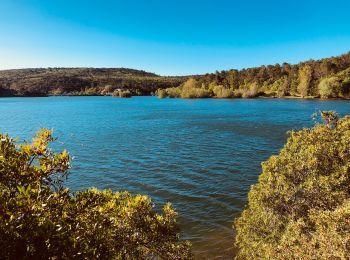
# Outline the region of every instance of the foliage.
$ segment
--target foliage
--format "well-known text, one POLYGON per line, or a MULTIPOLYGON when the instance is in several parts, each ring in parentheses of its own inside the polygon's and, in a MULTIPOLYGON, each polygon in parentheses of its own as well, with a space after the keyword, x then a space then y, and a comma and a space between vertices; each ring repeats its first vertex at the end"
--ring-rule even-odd
POLYGON ((319 93, 322 98, 349 98, 350 96, 350 68, 347 69, 323 78, 320 82, 319 86, 319 93))
POLYGON ((214 96, 217 98, 230 98, 234 97, 234 92, 230 89, 223 87, 225 86, 219 85, 218 86, 214 86, 213 89, 214 96))
POLYGON ((177 86, 183 83, 188 77, 164 77, 143 71, 123 68, 48 68, 46 69, 32 69, 6 70, 0 71, 0 95, 13 96, 35 96, 58 95, 111 95, 115 89, 129 90, 134 95, 149 95, 154 92, 159 88, 167 88, 173 86, 177 86), (3 89, 7 91, 1 91, 3 89))
POLYGON ((319 60, 313 60, 302 62, 298 64, 291 64, 285 63, 238 70, 220 71, 195 77, 199 85, 203 85, 210 89, 210 84, 216 86, 221 85, 227 89, 232 89, 234 92, 234 97, 245 96, 253 96, 249 93, 243 94, 249 91, 250 84, 256 84, 258 95, 263 95, 280 97, 287 96, 300 96, 304 97, 311 96, 319 96, 319 83, 323 78, 330 77, 334 75, 342 79, 345 85, 343 89, 347 90, 344 97, 350 97, 350 69, 350 52, 345 54, 335 57, 327 58, 319 60), (349 81, 344 80, 347 77, 349 81))
POLYGON ((196 98, 206 98, 210 97, 210 93, 204 88, 185 88, 187 89, 182 89, 180 96, 182 98, 189 98, 187 99, 196 98))
POLYGON ((332 76, 334 77, 325 78, 320 81, 319 88, 319 93, 322 99, 323 98, 335 98, 341 96, 341 84, 339 78, 332 76))
POLYGON ((191 258, 190 243, 179 241, 179 230, 176 220, 176 213, 169 203, 165 205, 161 213, 156 213, 153 209, 153 204, 147 196, 138 195, 134 196, 127 192, 100 191, 96 189, 90 189, 73 194, 62 185, 70 166, 70 157, 66 150, 56 154, 48 147, 53 140, 51 131, 43 129, 39 131, 31 143, 18 144, 7 135, 0 135, 0 249, 2 258, 7 259, 146 259, 186 259, 191 258))
POLYGON ((124 90, 116 89, 113 93, 112 95, 113 97, 128 98, 132 97, 132 93, 128 90, 124 90))
POLYGON ((323 79, 335 76, 341 79, 342 94, 339 98, 350 98, 350 52, 339 56, 317 60, 311 60, 295 64, 282 63, 284 64, 267 65, 239 70, 218 71, 202 75, 175 77, 161 76, 143 71, 122 68, 116 69, 110 68, 58 68, 11 70, 0 71, 0 96, 44 96, 49 94, 58 95, 111 95, 115 89, 129 90, 134 95, 152 95, 159 89, 166 89, 166 93, 160 92, 162 96, 191 98, 196 97, 239 97, 254 97, 258 95, 281 97, 285 96, 310 97, 319 96, 319 84, 323 79), (223 86, 216 96, 213 92, 213 86, 223 86), (250 85, 254 85, 255 91, 250 90, 250 85))
POLYGON ((166 91, 167 95, 171 98, 179 98, 181 95, 181 89, 178 87, 173 87, 171 88, 167 88, 166 91))
POLYGON ((168 96, 167 91, 164 89, 159 89, 156 91, 156 95, 160 98, 164 98, 168 96))
POLYGON ((178 87, 168 88, 164 90, 158 89, 156 93, 160 98, 164 98, 164 97, 168 96, 172 98, 204 98, 211 97, 211 93, 209 92, 207 88, 199 86, 197 80, 193 78, 190 78, 180 86, 178 87))
POLYGON ((312 78, 312 67, 309 65, 304 65, 299 68, 299 84, 297 88, 299 94, 303 97, 309 96, 308 95, 310 91, 310 85, 312 78))
POLYGON ((243 99, 244 98, 253 98, 257 96, 258 96, 258 86, 256 82, 255 82, 251 84, 241 91, 243 99))
POLYGON ((112 94, 114 90, 112 85, 106 85, 102 90, 100 94, 104 96, 107 96, 112 95, 112 94))
POLYGON ((206 88, 202 87, 198 84, 197 80, 193 78, 189 78, 183 85, 179 87, 181 91, 180 93, 180 97, 183 98, 205 98, 210 97, 210 93, 209 92, 206 88))
POLYGON ((350 175, 350 116, 339 119, 337 114, 333 112, 322 112, 325 124, 316 124, 313 128, 291 133, 286 145, 277 156, 273 156, 261 165, 263 169, 258 184, 252 186, 248 199, 248 206, 234 223, 237 232, 236 243, 239 249, 237 259, 347 259, 350 248, 350 193, 349 189, 350 175))

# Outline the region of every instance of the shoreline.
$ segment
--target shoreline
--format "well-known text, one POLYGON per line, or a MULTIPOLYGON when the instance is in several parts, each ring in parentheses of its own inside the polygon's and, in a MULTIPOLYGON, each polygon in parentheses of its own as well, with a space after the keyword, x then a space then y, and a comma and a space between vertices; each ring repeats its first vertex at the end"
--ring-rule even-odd
MULTIPOLYGON (((266 99, 273 99, 280 100, 287 99, 308 100, 318 100, 322 101, 341 100, 350 100, 350 98, 326 98, 328 99, 312 96, 303 97, 295 96, 284 96, 280 97, 268 96, 257 96, 259 97, 245 98, 236 98, 238 97, 230 98, 206 97, 204 98, 172 98, 168 97, 164 98, 157 98, 162 99, 174 99, 195 100, 201 99, 232 100, 239 100, 266 99)), ((45 96, 39 95, 37 96, 1 96, 0 99, 3 98, 38 98, 59 97, 112 97, 114 96, 110 95, 47 95, 45 96)), ((137 96, 133 96, 130 98, 135 97, 158 97, 154 95, 139 95, 137 96)), ((127 98, 125 97, 115 97, 113 98, 127 98)))

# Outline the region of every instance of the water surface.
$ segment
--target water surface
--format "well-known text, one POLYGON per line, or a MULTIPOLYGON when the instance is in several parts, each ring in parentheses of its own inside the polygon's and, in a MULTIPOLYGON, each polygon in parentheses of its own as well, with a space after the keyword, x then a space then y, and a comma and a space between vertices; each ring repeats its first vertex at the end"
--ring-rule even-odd
POLYGON ((348 101, 289 100, 266 99, 234 100, 200 99, 202 100, 160 99, 153 97, 135 97, 131 99, 120 99, 109 97, 51 97, 47 98, 0 98, 0 130, 27 140, 41 127, 53 128, 59 140, 59 146, 67 148, 74 157, 73 166, 67 185, 74 190, 78 190, 93 186, 103 189, 123 190, 150 195, 156 204, 160 205, 168 201, 172 202, 180 216, 179 220, 183 233, 183 237, 193 241, 195 253, 198 259, 229 259, 232 255, 233 236, 232 223, 246 203, 248 189, 255 183, 260 172, 260 163, 279 151, 285 142, 288 130, 299 129, 312 125, 311 114, 320 110, 337 110, 341 115, 350 114, 350 106, 348 101))

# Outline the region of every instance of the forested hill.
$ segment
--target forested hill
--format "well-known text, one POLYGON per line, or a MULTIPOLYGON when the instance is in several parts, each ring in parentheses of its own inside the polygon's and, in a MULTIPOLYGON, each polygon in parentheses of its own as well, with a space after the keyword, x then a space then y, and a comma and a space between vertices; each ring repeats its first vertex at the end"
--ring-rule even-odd
POLYGON ((58 95, 110 95, 116 91, 130 91, 130 95, 151 95, 159 89, 158 96, 183 97, 187 98, 196 97, 242 97, 269 96, 281 97, 286 96, 336 98, 350 98, 350 52, 343 55, 319 60, 311 60, 292 65, 287 63, 263 66, 238 70, 229 70, 203 75, 175 77, 165 77, 143 71, 123 68, 63 68, 29 69, 8 70, 0 71, 0 96, 35 96, 58 95))
POLYGON ((279 97, 286 96, 292 96, 305 97, 309 96, 329 98, 350 98, 350 52, 347 53, 336 57, 326 58, 319 60, 311 60, 292 65, 287 63, 263 66, 238 70, 222 71, 192 78, 190 82, 183 84, 182 89, 170 89, 168 94, 172 95, 191 96, 191 89, 196 88, 197 91, 193 91, 192 96, 197 93, 205 96, 226 97, 251 97, 263 95, 279 97), (201 87, 202 91, 198 91, 201 87))
POLYGON ((41 68, 37 69, 24 69, 6 70, 0 71, 0 96, 35 96, 58 95, 105 95, 113 93, 114 89, 130 90, 133 95, 148 95, 160 88, 165 88, 179 85, 186 80, 186 77, 162 77, 153 73, 138 70, 122 68, 41 68))

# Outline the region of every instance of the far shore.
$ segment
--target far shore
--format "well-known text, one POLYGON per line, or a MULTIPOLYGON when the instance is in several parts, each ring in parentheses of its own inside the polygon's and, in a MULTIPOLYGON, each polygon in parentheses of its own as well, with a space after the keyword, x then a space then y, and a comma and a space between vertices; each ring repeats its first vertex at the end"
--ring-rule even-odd
MULTIPOLYGON (((315 96, 308 96, 304 97, 298 96, 283 96, 279 97, 275 96, 258 96, 256 97, 246 98, 238 97, 228 98, 210 97, 200 98, 202 97, 196 98, 180 98, 166 97, 169 99, 209 99, 238 100, 267 99, 282 99, 280 100, 287 99, 310 100, 319 100, 323 101, 340 100, 350 100, 350 98, 322 98, 315 96)), ((43 96, 45 95, 31 96, 1 96, 0 98, 36 98, 57 97, 104 97, 125 98, 131 98, 129 97, 121 97, 109 95, 73 95, 67 94, 69 95, 49 95, 43 96)), ((136 96, 131 96, 134 97, 158 97, 154 95, 134 95, 136 96)), ((161 99, 163 98, 158 98, 161 99)))

